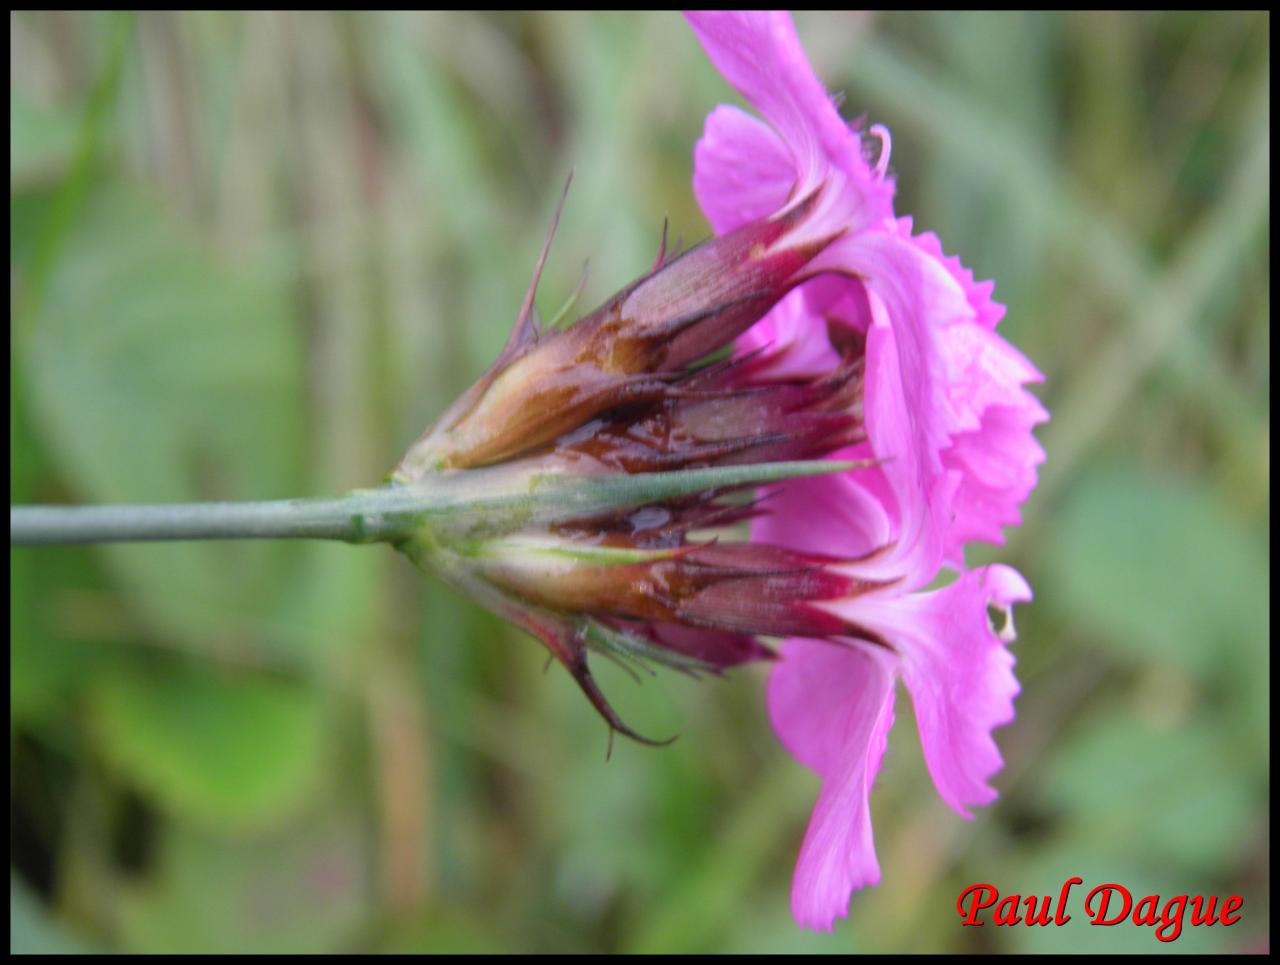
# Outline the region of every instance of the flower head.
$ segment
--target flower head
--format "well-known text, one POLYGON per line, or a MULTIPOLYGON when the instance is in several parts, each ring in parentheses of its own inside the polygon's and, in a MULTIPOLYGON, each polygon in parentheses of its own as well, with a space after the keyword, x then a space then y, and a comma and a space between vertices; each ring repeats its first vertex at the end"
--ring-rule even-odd
POLYGON ((455 486, 492 510, 427 519, 400 548, 478 601, 538 637, 567 669, 613 730, 644 741, 620 721, 591 677, 588 654, 712 674, 753 659, 776 659, 768 690, 770 719, 787 750, 824 779, 795 874, 792 909, 801 925, 826 928, 847 911, 851 890, 879 880, 867 797, 883 754, 899 677, 912 699, 927 765, 942 798, 963 815, 996 797, 988 781, 1002 764, 991 731, 1013 718, 1012 604, 1031 598, 1027 583, 1008 566, 964 569, 963 545, 977 539, 998 542, 1032 488, 1042 454, 1030 431, 1048 415, 1024 387, 1040 373, 994 331, 1004 311, 935 237, 894 216, 888 131, 871 128, 879 149, 842 120, 810 67, 786 14, 701 12, 688 18, 713 63, 761 114, 763 121, 729 106, 714 109, 695 153, 694 190, 718 236, 678 256, 661 250, 654 268, 568 328, 539 330, 532 307, 545 246, 512 334, 494 365, 410 448, 392 475, 393 484, 455 486), (752 541, 700 534, 749 520, 752 541), (780 653, 761 638, 783 638, 780 653))
POLYGON ((786 13, 691 13, 688 20, 715 66, 759 112, 763 121, 726 105, 712 111, 695 153, 694 191, 716 231, 731 232, 745 221, 789 211, 807 192, 820 191, 822 203, 809 208, 794 234, 835 237, 808 265, 813 279, 797 287, 738 342, 739 349, 779 375, 812 377, 848 364, 838 349, 854 340, 862 345, 864 441, 836 454, 863 460, 849 473, 791 482, 754 523, 753 538, 803 551, 835 553, 853 561, 843 570, 880 586, 832 604, 832 610, 866 631, 861 642, 839 648, 796 635, 785 643, 768 691, 772 723, 788 750, 823 777, 823 788, 801 851, 793 889, 793 913, 803 926, 826 928, 846 913, 851 890, 879 880, 867 801, 892 721, 893 682, 901 676, 913 700, 926 761, 942 798, 961 814, 996 797, 988 781, 1002 763, 990 731, 1012 719, 1017 684, 1012 672, 1010 605, 1031 598, 1025 580, 1005 566, 965 572, 962 547, 970 540, 1002 541, 1001 527, 1017 522, 1043 454, 1030 432, 1048 414, 1022 386, 1041 377, 1029 362, 994 331, 1004 309, 991 300, 992 283, 980 283, 929 234, 913 235, 911 219, 893 217, 888 131, 871 128, 880 145, 874 168, 868 161, 872 146, 841 118, 811 69, 786 13), (923 593, 946 566, 958 574, 943 588, 923 593), (1005 611, 1000 633, 991 626, 988 608, 1005 611))
POLYGON ((396 485, 449 485, 488 496, 489 513, 426 521, 402 547, 413 559, 538 637, 567 668, 613 729, 643 741, 615 715, 593 680, 586 658, 593 651, 621 660, 658 662, 689 672, 718 672, 743 662, 775 656, 760 637, 834 638, 862 632, 835 605, 878 586, 878 582, 844 570, 844 558, 757 541, 694 538, 697 532, 747 521, 760 513, 745 487, 843 467, 816 460, 863 440, 863 364, 855 338, 821 375, 779 378, 760 357, 713 358, 810 275, 808 266, 835 238, 795 233, 822 198, 817 190, 786 211, 748 223, 681 254, 667 257, 664 246, 653 269, 568 328, 540 330, 533 320, 533 297, 546 248, 508 343, 493 366, 410 448, 391 477, 396 485))

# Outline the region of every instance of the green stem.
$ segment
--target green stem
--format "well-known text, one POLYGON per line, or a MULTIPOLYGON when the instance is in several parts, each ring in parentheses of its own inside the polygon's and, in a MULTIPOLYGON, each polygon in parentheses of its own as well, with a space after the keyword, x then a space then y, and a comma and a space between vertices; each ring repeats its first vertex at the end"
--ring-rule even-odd
POLYGON ((69 507, 53 506, 11 506, 11 545, 58 545, 124 541, 303 538, 337 540, 355 543, 401 541, 426 525, 434 530, 493 535, 666 501, 700 492, 768 484, 791 478, 845 471, 859 464, 833 461, 811 461, 694 469, 663 473, 591 477, 548 472, 523 472, 516 466, 443 473, 409 484, 356 491, 337 498, 260 501, 69 507))
POLYGON ((57 545, 125 541, 292 538, 330 539, 359 542, 390 538, 402 531, 403 522, 384 513, 378 499, 362 494, 333 499, 299 499, 253 502, 226 502, 68 507, 56 506, 11 506, 11 545, 57 545))

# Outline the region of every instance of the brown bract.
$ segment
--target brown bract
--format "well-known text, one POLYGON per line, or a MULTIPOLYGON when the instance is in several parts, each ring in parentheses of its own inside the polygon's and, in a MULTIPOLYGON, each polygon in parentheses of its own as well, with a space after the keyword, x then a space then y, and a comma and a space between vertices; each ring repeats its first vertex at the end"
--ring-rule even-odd
MULTIPOLYGON (((391 478, 410 485, 436 473, 457 478, 500 471, 515 491, 550 476, 593 480, 821 459, 864 440, 862 413, 864 346, 855 336, 837 342, 843 357, 825 376, 776 378, 760 355, 713 358, 811 274, 810 261, 834 239, 795 243, 820 191, 775 217, 758 221, 668 259, 664 246, 652 270, 567 329, 537 330, 532 299, 548 250, 545 245, 512 335, 494 365, 411 447, 391 478)), ((633 668, 659 663, 692 673, 719 673, 730 666, 774 656, 762 637, 875 638, 823 605, 878 588, 847 575, 839 558, 696 534, 741 524, 767 510, 767 499, 715 486, 684 496, 559 514, 554 525, 523 519, 446 538, 428 530, 403 548, 491 609, 535 634, 564 665, 613 729, 644 741, 620 721, 597 687, 586 664, 588 651, 604 654, 633 668)))
POLYGON ((808 262, 833 239, 789 245, 786 240, 817 199, 818 193, 775 218, 758 221, 664 261, 662 253, 655 269, 567 329, 539 332, 533 323, 530 297, 502 354, 488 372, 408 451, 392 478, 409 482, 425 469, 462 469, 489 465, 522 455, 590 422, 597 415, 620 406, 655 401, 685 377, 689 365, 727 345, 760 318, 802 279, 808 262))

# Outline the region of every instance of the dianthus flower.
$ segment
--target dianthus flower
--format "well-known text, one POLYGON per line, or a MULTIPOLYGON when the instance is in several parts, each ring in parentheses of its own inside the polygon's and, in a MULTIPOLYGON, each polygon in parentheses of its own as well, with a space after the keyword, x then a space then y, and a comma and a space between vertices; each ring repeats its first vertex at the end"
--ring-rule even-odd
POLYGON ((768 640, 785 640, 768 688, 771 719, 786 748, 824 779, 794 880, 793 909, 800 924, 826 928, 847 911, 851 890, 879 879, 867 802, 891 722, 894 682, 901 677, 913 699, 927 765, 943 798, 960 812, 995 797, 987 781, 1002 763, 990 732, 1012 718, 1011 604, 1031 596, 1023 578, 1006 566, 964 570, 964 543, 998 539, 1033 486, 1041 455, 1030 429, 1047 415, 1022 386, 1040 374, 993 330, 1003 311, 932 235, 912 235, 910 221, 893 217, 887 131, 871 129, 881 146, 874 167, 865 159, 862 134, 843 123, 807 63, 788 17, 768 14, 697 14, 689 18, 715 65, 762 114, 763 122, 733 108, 716 108, 696 149, 694 188, 717 236, 681 254, 661 248, 652 269, 571 325, 542 327, 532 306, 545 247, 510 337, 494 364, 412 445, 391 475, 391 486, 429 491, 431 510, 414 514, 396 545, 416 562, 538 638, 564 666, 614 731, 644 741, 619 720, 592 676, 588 656, 599 653, 632 668, 655 662, 692 673, 717 673, 751 660, 778 659, 768 640), (951 582, 930 590, 944 568, 955 571, 951 582), (729 526, 751 520, 750 542, 729 526))
POLYGON ((805 207, 791 230, 793 240, 827 239, 807 268, 814 277, 794 289, 736 343, 773 377, 813 378, 848 364, 851 348, 862 367, 864 440, 831 455, 860 462, 848 473, 792 481, 779 488, 753 526, 753 539, 799 552, 831 554, 848 561, 839 571, 859 581, 862 591, 825 605, 859 631, 836 642, 792 635, 783 646, 767 690, 771 722, 789 752, 822 777, 822 789, 801 849, 792 891, 792 912, 803 926, 828 929, 847 912, 851 891, 879 880, 868 801, 892 722, 895 679, 901 676, 913 702, 927 767, 942 798, 962 815, 997 796, 987 782, 1002 764, 991 730, 1012 720, 1018 684, 1013 674, 1011 605, 1032 595, 1023 577, 1005 565, 965 570, 962 549, 968 541, 1002 542, 1001 527, 1019 522, 1018 507, 1032 490, 1043 454, 1030 432, 1048 413, 1022 386, 1042 378, 1030 362, 994 331, 1005 310, 991 299, 992 282, 980 283, 929 234, 913 235, 911 218, 894 218, 888 131, 872 127, 877 148, 842 120, 810 66, 786 13, 691 13, 687 17, 713 64, 764 119, 723 104, 710 113, 695 153, 694 194, 718 234, 805 207), (955 571, 953 582, 927 591, 944 570, 955 571), (998 611, 1000 628, 993 627, 988 609, 998 611))

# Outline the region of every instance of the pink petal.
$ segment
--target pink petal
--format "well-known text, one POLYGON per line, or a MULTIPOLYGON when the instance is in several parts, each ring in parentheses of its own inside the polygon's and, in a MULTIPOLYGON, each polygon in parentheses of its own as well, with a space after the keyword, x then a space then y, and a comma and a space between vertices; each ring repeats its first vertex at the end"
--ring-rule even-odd
MULTIPOLYGON (((888 321, 878 299, 873 302, 874 321, 867 335, 864 406, 866 428, 872 455, 882 461, 876 471, 884 481, 878 491, 894 519, 894 544, 892 552, 880 558, 864 575, 868 578, 904 578, 906 590, 922 586, 933 579, 941 562, 953 495, 958 479, 945 473, 922 428, 930 407, 937 407, 934 388, 910 383, 899 350, 898 331, 888 321)), ((875 491, 875 484, 868 478, 864 484, 875 491)))
POLYGON ((861 557, 886 545, 891 539, 891 523, 881 498, 862 483, 847 475, 794 479, 776 490, 770 490, 760 504, 764 514, 753 522, 752 542, 767 543, 805 551, 855 558, 861 557))
MULTIPOLYGON (((835 455, 840 458, 881 460, 877 466, 856 470, 846 476, 825 476, 793 481, 771 493, 761 506, 767 513, 752 526, 754 540, 855 559, 888 548, 858 566, 860 578, 898 581, 901 589, 914 589, 932 581, 941 563, 958 474, 945 472, 936 454, 928 450, 919 431, 920 401, 912 408, 897 346, 897 334, 879 300, 873 297, 870 310, 873 320, 867 335, 864 410, 868 444, 835 455)), ((795 329, 802 330, 807 319, 802 302, 796 302, 795 329)), ((911 396, 942 405, 919 386, 912 386, 911 396)))
POLYGON ((1024 409, 1035 416, 1029 424, 1047 420, 1048 415, 1038 401, 1022 387, 1026 383, 1043 381, 1043 376, 1022 354, 999 335, 970 321, 966 321, 945 327, 939 334, 947 377, 947 392, 953 417, 952 432, 971 431, 980 428, 984 411, 994 406, 1024 409))
MULTIPOLYGON (((755 107, 788 148, 792 159, 794 200, 805 196, 825 184, 820 211, 811 220, 815 233, 841 228, 855 230, 878 221, 889 213, 892 199, 892 182, 873 173, 863 158, 861 138, 843 122, 807 61, 790 17, 787 13, 713 11, 685 14, 716 69, 755 107)), ((731 153, 746 157, 759 136, 750 134, 751 140, 731 153)), ((721 214, 724 209, 718 202, 714 210, 721 214)))
POLYGON ((850 274, 862 279, 872 295, 877 296, 895 336, 902 388, 928 470, 938 471, 941 451, 946 445, 950 411, 945 389, 945 370, 939 341, 943 324, 971 315, 963 290, 941 264, 904 238, 888 230, 866 231, 837 240, 810 264, 813 271, 825 269, 850 274))
POLYGON ((832 275, 819 276, 804 284, 802 288, 811 317, 821 326, 824 320, 830 320, 858 332, 865 334, 871 323, 871 309, 866 286, 862 280, 844 275, 832 275))
POLYGON ((956 281, 966 293, 966 297, 973 309, 977 323, 989 330, 993 330, 1005 314, 1005 307, 991 299, 994 288, 994 281, 976 282, 972 271, 964 267, 958 256, 946 257, 939 238, 933 232, 925 232, 917 236, 911 236, 913 218, 909 217, 897 218, 896 229, 901 236, 912 238, 913 243, 922 251, 939 262, 956 281))
POLYGON ((784 207, 797 178, 791 153, 778 136, 765 124, 733 106, 721 105, 708 115, 702 136, 696 145, 693 186, 698 203, 717 234, 722 234, 755 220, 766 218, 784 207))
POLYGON ((768 367, 760 370, 760 377, 770 379, 784 379, 827 375, 839 364, 839 356, 831 345, 822 322, 809 308, 804 289, 798 289, 785 296, 763 319, 738 338, 736 345, 740 353, 761 351, 769 361, 768 367))
MULTIPOLYGON (((913 589, 931 581, 952 541, 948 539, 954 496, 963 479, 959 464, 945 462, 942 454, 963 422, 949 388, 949 364, 960 368, 961 356, 948 357, 943 336, 960 323, 979 333, 966 292, 945 263, 901 233, 898 224, 887 220, 879 228, 839 239, 814 260, 812 268, 844 273, 864 286, 872 320, 867 336, 867 365, 865 385, 866 425, 874 456, 885 461, 882 468, 892 494, 898 526, 896 553, 913 589)), ((1004 354, 996 360, 1012 369, 1015 360, 1004 354)))
POLYGON ((990 803, 997 795, 987 781, 1003 764, 991 730, 1014 719, 1013 699, 1020 689, 1013 672, 1014 659, 1005 642, 1013 636, 1009 605, 1032 598, 1030 588, 1017 572, 1006 566, 994 565, 965 573, 953 583, 937 591, 901 596, 869 595, 846 601, 837 607, 843 615, 881 632, 900 654, 902 675, 913 700, 926 763, 941 797, 963 817, 971 817, 968 806, 990 803), (1006 625, 999 635, 991 627, 987 605, 1006 610, 1006 625))
POLYGON ((893 717, 893 674, 891 660, 862 648, 792 638, 784 644, 781 660, 770 677, 768 696, 771 721, 782 742, 795 757, 823 777, 822 790, 810 820, 793 879, 792 912, 801 926, 829 931, 835 919, 846 916, 852 890, 879 882, 880 873, 873 842, 868 795, 883 756, 893 717))
POLYGON ((973 540, 1003 543, 1002 527, 1020 522, 1019 508, 1036 484, 1036 468, 1045 456, 1032 434, 1033 427, 1049 418, 1047 411, 1023 386, 1044 378, 1025 356, 993 331, 1005 309, 991 299, 992 283, 978 283, 956 257, 946 258, 937 237, 929 232, 912 238, 910 218, 895 221, 894 231, 947 272, 964 293, 966 311, 950 316, 938 314, 939 344, 946 389, 946 428, 951 440, 943 452, 943 465, 960 476, 945 553, 947 560, 962 565, 964 543, 973 540))
POLYGON ((984 412, 981 430, 956 436, 944 454, 944 465, 960 473, 961 481, 954 500, 952 525, 947 537, 946 558, 952 561, 962 561, 964 543, 977 540, 998 544, 1004 543, 1002 528, 1021 523, 1019 508, 1037 484, 1037 467, 1045 458, 1044 452, 1032 435, 1033 426, 1047 417, 1037 405, 1021 408, 993 407, 984 412))

